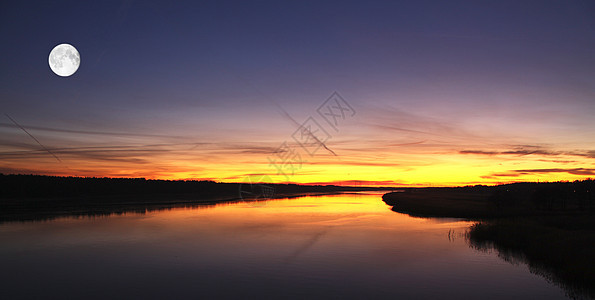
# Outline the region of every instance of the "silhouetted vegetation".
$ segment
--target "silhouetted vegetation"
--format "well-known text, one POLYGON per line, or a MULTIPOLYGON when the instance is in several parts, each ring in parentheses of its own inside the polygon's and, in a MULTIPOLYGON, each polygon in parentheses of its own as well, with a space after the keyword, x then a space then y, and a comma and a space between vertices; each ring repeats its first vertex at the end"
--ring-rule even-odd
POLYGON ((587 216, 539 216, 518 218, 506 218, 476 223, 468 230, 467 237, 471 247, 482 250, 495 248, 501 257, 507 260, 515 259, 527 263, 532 273, 538 274, 559 285, 566 290, 568 295, 574 298, 584 296, 595 297, 595 229, 595 219, 587 216))
POLYGON ((406 189, 403 193, 390 193, 383 196, 383 200, 392 207, 393 211, 419 216, 432 217, 459 217, 480 221, 469 229, 467 235, 470 245, 477 249, 495 248, 503 258, 509 260, 515 258, 526 262, 534 273, 541 275, 563 287, 571 297, 595 297, 595 209, 593 193, 595 189, 595 181, 591 180, 547 183, 516 183, 490 187, 486 186, 476 186, 453 188, 406 189))
POLYGON ((486 200, 489 196, 489 189, 486 187, 475 187, 473 188, 415 188, 403 189, 403 192, 396 192, 383 195, 383 201, 392 207, 393 211, 404 213, 415 216, 436 217, 451 217, 472 218, 487 217, 495 213, 488 208, 489 204, 486 200))
POLYGON ((0 198, 36 198, 86 196, 141 195, 170 194, 180 194, 195 193, 199 195, 221 194, 234 188, 236 184, 218 184, 212 181, 180 181, 158 180, 147 180, 143 178, 106 178, 66 177, 31 175, 0 175, 0 198))
POLYGON ((30 175, 0 175, 0 222, 44 219, 67 215, 81 216, 86 215, 102 215, 130 211, 145 211, 154 207, 164 207, 179 204, 210 204, 227 201, 254 200, 263 200, 262 187, 273 191, 264 198, 286 197, 308 194, 332 193, 350 191, 382 190, 387 188, 329 186, 313 185, 314 186, 291 184, 260 184, 220 183, 209 181, 177 180, 147 180, 143 178, 101 178, 65 177, 30 175), (254 193, 241 193, 241 190, 249 190, 254 193))
POLYGON ((476 219, 534 215, 569 213, 576 212, 595 212, 595 199, 592 194, 595 189, 595 181, 591 180, 584 181, 545 183, 517 183, 494 186, 485 186, 481 185, 464 187, 444 188, 405 188, 402 192, 388 193, 383 196, 383 201, 392 206, 394 211, 424 216, 453 217, 476 219))

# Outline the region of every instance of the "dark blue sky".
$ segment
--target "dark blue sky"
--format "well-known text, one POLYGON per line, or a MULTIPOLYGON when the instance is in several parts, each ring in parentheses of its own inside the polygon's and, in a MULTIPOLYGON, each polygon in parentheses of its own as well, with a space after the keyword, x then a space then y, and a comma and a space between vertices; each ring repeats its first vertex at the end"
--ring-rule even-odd
MULTIPOLYGON (((101 144, 149 144, 173 141, 123 140, 117 133, 144 135, 155 134, 196 141, 276 143, 293 133, 293 125, 281 116, 276 105, 280 105, 299 121, 305 120, 333 91, 339 91, 359 112, 354 131, 345 133, 345 140, 406 140, 410 137, 377 130, 377 125, 395 120, 382 114, 408 114, 413 120, 395 124, 400 128, 443 135, 448 145, 456 144, 449 134, 479 128, 497 140, 496 145, 523 143, 547 147, 591 149, 592 144, 576 145, 592 136, 595 87, 595 2, 589 1, 191 1, 176 3, 169 1, 4 1, 0 6, 0 32, 4 45, 0 59, 0 111, 32 127, 115 133, 109 136, 64 136, 40 129, 38 133, 49 146, 101 144), (81 67, 72 77, 61 78, 53 74, 47 64, 47 55, 59 43, 71 43, 81 53, 81 67), (450 129, 447 133, 428 125, 428 119, 450 129), (568 141, 566 130, 584 133, 568 141)), ((5 119, 2 142, 7 151, 20 151, 29 141, 5 119)), ((6 169, 15 168, 20 163, 12 162, 6 169)), ((474 138, 472 145, 485 143, 474 138)), ((29 158, 20 156, 21 163, 29 158)))

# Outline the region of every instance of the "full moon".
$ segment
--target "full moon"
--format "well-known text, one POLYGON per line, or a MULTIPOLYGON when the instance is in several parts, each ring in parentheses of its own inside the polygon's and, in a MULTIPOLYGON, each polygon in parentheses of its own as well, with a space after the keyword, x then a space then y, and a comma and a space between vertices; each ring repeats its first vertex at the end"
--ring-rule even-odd
POLYGON ((80 63, 80 55, 76 48, 69 44, 59 44, 53 48, 49 55, 49 60, 48 58, 49 65, 52 71, 56 74, 63 77, 67 77, 72 75, 78 70, 80 63))

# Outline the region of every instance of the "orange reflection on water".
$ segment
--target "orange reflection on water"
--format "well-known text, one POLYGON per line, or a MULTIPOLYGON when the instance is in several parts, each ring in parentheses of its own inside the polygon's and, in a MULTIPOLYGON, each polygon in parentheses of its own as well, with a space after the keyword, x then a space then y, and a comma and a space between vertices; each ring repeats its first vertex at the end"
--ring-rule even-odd
POLYGON ((0 277, 20 273, 24 279, 2 289, 9 295, 17 295, 36 278, 42 276, 43 280, 35 281, 52 287, 56 293, 75 293, 84 297, 109 298, 112 288, 120 295, 137 296, 139 291, 146 291, 145 296, 165 295, 194 296, 206 294, 232 297, 299 298, 319 297, 392 298, 440 298, 445 290, 452 299, 477 298, 499 292, 505 299, 514 296, 543 299, 560 297, 560 292, 524 269, 507 264, 492 254, 478 252, 468 247, 463 235, 470 222, 453 219, 423 219, 393 212, 381 199, 382 193, 374 194, 347 194, 274 200, 263 202, 230 203, 213 206, 169 209, 142 214, 136 213, 94 218, 65 218, 42 222, 0 224, 0 248, 0 277))
MULTIPOLYGON (((315 240, 317 245, 321 251, 326 247, 337 249, 363 248, 370 249, 376 244, 381 248, 396 241, 400 242, 411 241, 411 247, 435 247, 439 245, 450 247, 447 237, 449 230, 457 230, 461 235, 471 223, 454 219, 434 219, 414 218, 407 215, 395 213, 381 199, 381 193, 374 194, 346 194, 302 197, 298 198, 273 200, 262 202, 251 202, 224 204, 204 209, 190 208, 180 208, 165 212, 153 212, 145 215, 142 222, 150 226, 164 227, 169 231, 184 231, 186 235, 200 237, 204 240, 211 239, 211 244, 233 244, 238 247, 253 248, 252 251, 267 253, 273 257, 281 256, 315 240), (269 254, 266 249, 277 249, 269 254)), ((468 251, 467 246, 462 243, 461 250, 468 251)), ((314 248, 314 243, 307 248, 314 248)))
POLYGON ((150 212, 145 216, 147 223, 153 220, 157 222, 166 221, 174 227, 186 223, 203 222, 207 220, 214 221, 210 225, 219 224, 227 227, 235 225, 255 226, 255 224, 283 227, 292 226, 308 227, 309 225, 348 226, 355 224, 359 227, 365 224, 378 228, 386 226, 394 231, 396 225, 404 226, 410 230, 453 226, 462 227, 467 226, 471 223, 452 219, 438 222, 437 219, 413 218, 409 216, 392 212, 388 206, 380 200, 382 193, 355 193, 351 194, 342 194, 279 199, 257 202, 223 203, 212 207, 198 208, 177 208, 169 210, 165 214, 161 211, 150 212))

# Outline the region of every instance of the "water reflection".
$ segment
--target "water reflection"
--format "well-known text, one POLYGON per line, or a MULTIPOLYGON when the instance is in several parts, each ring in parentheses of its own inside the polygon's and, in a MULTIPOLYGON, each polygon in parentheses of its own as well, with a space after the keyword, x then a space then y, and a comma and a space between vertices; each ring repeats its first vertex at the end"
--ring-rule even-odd
MULTIPOLYGON (((465 237, 471 248, 487 253, 495 252, 501 259, 511 264, 516 265, 522 264, 528 266, 530 272, 544 278, 553 284, 562 287, 569 298, 578 299, 595 299, 595 284, 585 279, 585 273, 581 274, 575 270, 568 272, 568 268, 572 268, 573 262, 566 261, 562 266, 558 262, 545 259, 549 256, 527 256, 519 245, 512 244, 508 241, 494 239, 494 236, 486 235, 484 230, 503 230, 507 233, 511 228, 497 228, 506 226, 506 221, 496 222, 480 223, 470 227, 465 237)), ((580 264, 586 264, 582 260, 580 264)), ((585 242, 584 247, 588 247, 585 242)))
MULTIPOLYGON (((145 203, 132 202, 121 204, 116 203, 128 201, 120 199, 106 198, 110 201, 97 201, 100 203, 104 202, 107 204, 100 204, 88 203, 83 206, 45 206, 42 208, 34 207, 34 210, 27 206, 17 210, 13 209, 7 212, 0 211, 0 223, 13 222, 45 221, 63 218, 75 218, 73 219, 105 217, 115 215, 144 214, 157 211, 168 211, 181 208, 200 209, 207 209, 213 207, 234 205, 240 203, 245 203, 255 207, 265 206, 271 199, 249 200, 236 199, 234 200, 184 200, 164 201, 164 203, 157 203, 153 201, 148 201, 145 203)), ((290 199, 308 196, 316 196, 329 195, 329 193, 303 193, 305 194, 297 194, 279 199, 290 199)), ((351 194, 356 195, 363 192, 344 192, 343 195, 351 194)), ((341 192, 330 193, 331 194, 337 194, 341 192)))
POLYGON ((380 194, 348 194, 327 196, 272 200, 261 206, 243 203, 193 207, 181 207, 91 218, 61 218, 43 222, 5 223, 0 225, 0 286, 6 298, 25 297, 56 297, 71 294, 81 298, 174 297, 267 297, 302 298, 306 297, 383 298, 417 299, 422 298, 480 298, 484 299, 523 298, 556 299, 565 296, 561 290, 529 272, 525 266, 514 266, 502 261, 495 254, 479 252, 469 248, 465 240, 458 238, 471 223, 454 219, 444 220, 414 218, 393 212, 381 201, 380 194))

